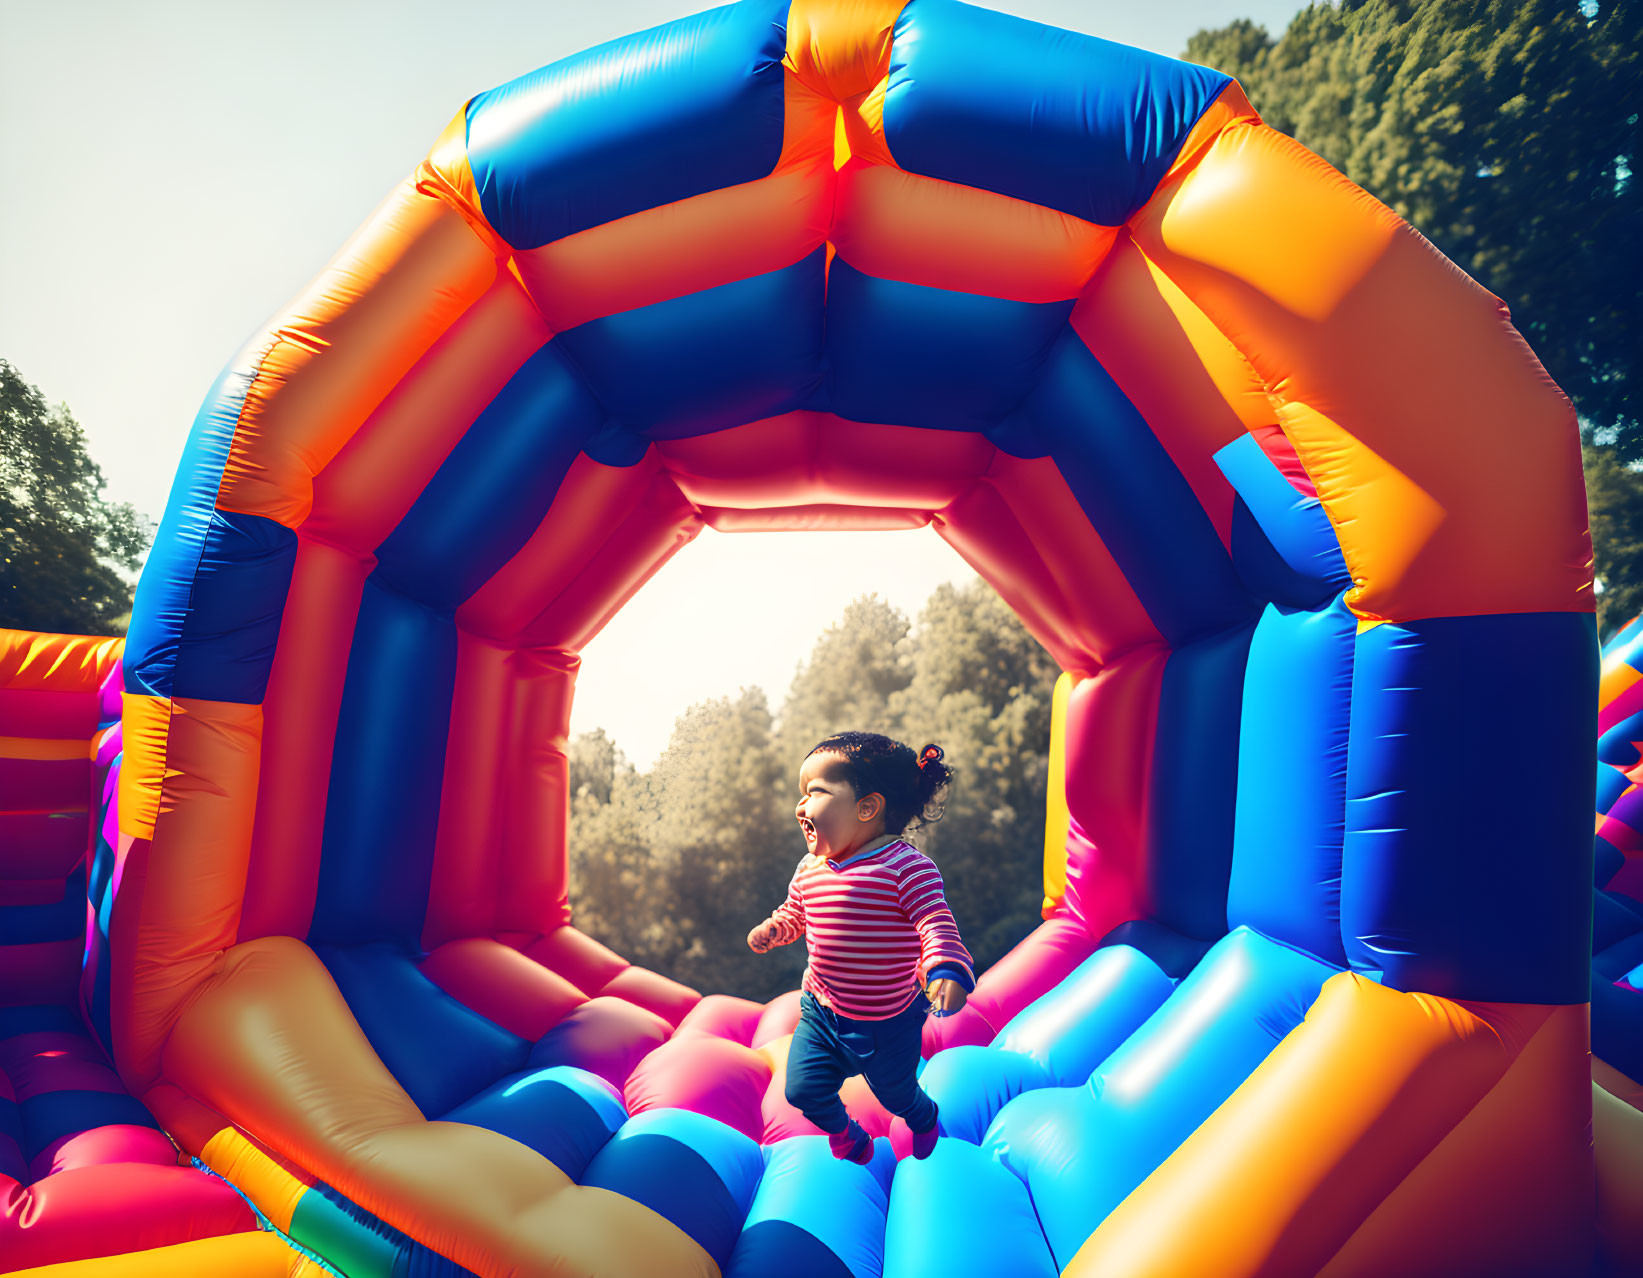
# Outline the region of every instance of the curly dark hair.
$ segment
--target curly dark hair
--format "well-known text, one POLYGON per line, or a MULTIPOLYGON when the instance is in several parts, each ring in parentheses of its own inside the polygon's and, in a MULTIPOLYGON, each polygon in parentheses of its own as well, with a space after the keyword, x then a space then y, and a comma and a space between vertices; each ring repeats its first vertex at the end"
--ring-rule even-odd
POLYGON ((841 756, 840 772, 859 798, 877 792, 885 799, 885 833, 898 837, 910 826, 914 832, 941 818, 944 810, 935 797, 951 782, 955 771, 944 762, 941 746, 929 743, 916 753, 901 742, 879 734, 853 731, 831 735, 814 747, 805 757, 823 751, 841 756))

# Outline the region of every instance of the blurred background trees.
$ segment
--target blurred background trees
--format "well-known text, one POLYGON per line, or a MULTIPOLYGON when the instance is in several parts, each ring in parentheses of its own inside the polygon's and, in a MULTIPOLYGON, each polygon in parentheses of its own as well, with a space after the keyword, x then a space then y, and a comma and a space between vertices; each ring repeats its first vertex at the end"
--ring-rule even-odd
POLYGON ((123 634, 132 604, 135 571, 150 542, 153 527, 130 505, 104 502, 102 472, 86 453, 84 433, 64 404, 49 408, 40 392, 0 358, 0 626, 62 633, 123 634))
POLYGON ((756 956, 745 947, 745 933, 779 904, 805 848, 795 818, 798 769, 808 751, 830 733, 849 729, 880 732, 917 747, 937 741, 956 771, 943 818, 911 838, 942 867, 950 906, 979 965, 992 964, 1039 921, 1051 695, 1059 669, 992 589, 977 577, 963 587, 943 586, 929 598, 914 629, 905 615, 876 596, 858 597, 818 640, 774 719, 759 688, 692 706, 678 720, 668 747, 651 771, 639 774, 601 731, 582 735, 571 744, 571 894, 574 922, 626 956, 701 989, 766 999, 796 987, 805 959, 802 944, 756 956))

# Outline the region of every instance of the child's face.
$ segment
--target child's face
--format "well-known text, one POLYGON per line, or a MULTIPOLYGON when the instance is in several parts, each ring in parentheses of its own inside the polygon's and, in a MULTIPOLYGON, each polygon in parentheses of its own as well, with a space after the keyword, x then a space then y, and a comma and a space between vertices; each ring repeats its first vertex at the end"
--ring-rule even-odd
POLYGON ((875 793, 858 799, 851 785, 841 775, 842 756, 832 752, 816 752, 807 757, 801 768, 799 781, 800 797, 795 814, 805 835, 808 851, 824 857, 836 857, 847 854, 882 832, 883 798, 875 793))

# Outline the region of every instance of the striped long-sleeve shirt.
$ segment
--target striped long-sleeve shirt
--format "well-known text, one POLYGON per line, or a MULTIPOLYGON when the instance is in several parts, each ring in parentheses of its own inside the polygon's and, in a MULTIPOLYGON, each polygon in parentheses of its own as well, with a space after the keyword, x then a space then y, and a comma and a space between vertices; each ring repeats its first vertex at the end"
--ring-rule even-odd
POLYGON ((933 861, 904 841, 897 840, 839 862, 813 854, 802 858, 790 884, 788 896, 767 921, 776 927, 775 944, 786 944, 806 936, 810 956, 802 987, 838 1014, 855 1019, 885 1019, 904 1010, 935 967, 958 969, 963 986, 974 988, 972 960, 945 899, 941 876, 933 861))

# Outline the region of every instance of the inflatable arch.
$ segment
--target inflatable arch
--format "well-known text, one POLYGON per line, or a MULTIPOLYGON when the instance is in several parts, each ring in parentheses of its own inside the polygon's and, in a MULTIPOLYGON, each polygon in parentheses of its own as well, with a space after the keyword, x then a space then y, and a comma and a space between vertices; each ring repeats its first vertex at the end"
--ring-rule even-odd
POLYGON ((746 0, 575 56, 473 99, 327 270, 225 369, 200 412, 140 592, 128 641, 107 1014, 121 1075, 187 1150, 240 1187, 276 1227, 355 1274, 848 1275, 1548 1273, 1584 1266, 1594 1238, 1588 1032, 1594 688, 1591 557, 1573 412, 1490 296, 1381 205, 1259 118, 1226 75, 943 0, 746 0), (983 977, 964 1014, 928 1027, 925 1075, 949 1135, 923 1163, 863 1092, 846 1098, 881 1142, 872 1167, 835 1163, 781 1096, 793 1005, 707 997, 629 965, 572 926, 565 887, 565 735, 581 647, 697 531, 929 526, 992 583, 1061 664, 1043 925, 983 977))

